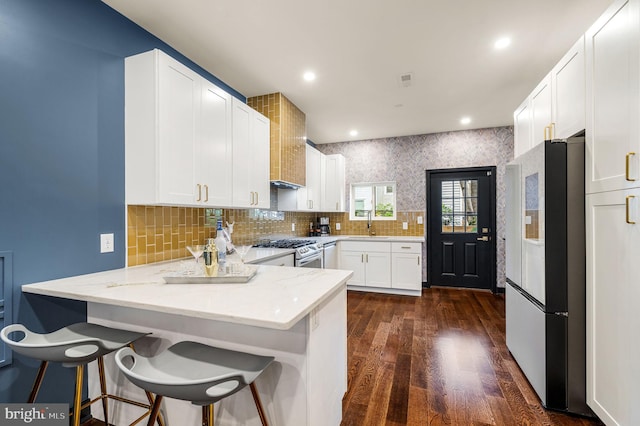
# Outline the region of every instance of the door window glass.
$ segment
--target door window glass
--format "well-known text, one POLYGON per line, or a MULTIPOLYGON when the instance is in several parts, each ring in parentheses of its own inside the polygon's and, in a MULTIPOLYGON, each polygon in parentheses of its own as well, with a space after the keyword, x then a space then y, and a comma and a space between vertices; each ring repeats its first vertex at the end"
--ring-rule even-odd
POLYGON ((443 233, 477 233, 478 182, 475 178, 467 180, 452 180, 442 181, 441 186, 442 211, 441 212, 443 233))

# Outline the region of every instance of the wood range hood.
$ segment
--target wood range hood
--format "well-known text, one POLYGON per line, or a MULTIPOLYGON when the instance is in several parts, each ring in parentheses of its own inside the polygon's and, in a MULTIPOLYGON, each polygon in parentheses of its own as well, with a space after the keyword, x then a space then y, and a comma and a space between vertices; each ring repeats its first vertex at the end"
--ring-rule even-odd
POLYGON ((251 107, 269 118, 271 122, 270 139, 270 182, 278 187, 293 188, 306 186, 306 117, 304 113, 282 94, 280 92, 247 98, 247 104, 251 107))

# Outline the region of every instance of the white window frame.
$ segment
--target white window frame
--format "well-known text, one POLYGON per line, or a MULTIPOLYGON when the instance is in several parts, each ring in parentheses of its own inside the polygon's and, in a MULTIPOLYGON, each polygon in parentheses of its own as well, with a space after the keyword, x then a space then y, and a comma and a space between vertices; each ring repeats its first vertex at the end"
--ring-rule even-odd
MULTIPOLYGON (((372 201, 371 208, 366 210, 371 211, 371 220, 373 221, 396 220, 397 212, 397 186, 395 181, 386 181, 384 182, 370 182, 354 183, 350 184, 350 199, 349 218, 353 221, 365 221, 369 220, 368 215, 362 216, 356 216, 356 196, 355 198, 356 188, 363 188, 370 187, 371 199, 372 201), (392 199, 391 203, 393 207, 393 216, 375 216, 374 212, 375 210, 375 205, 377 204, 375 187, 392 187, 392 199)), ((386 188, 384 193, 389 194, 388 190, 386 188)))

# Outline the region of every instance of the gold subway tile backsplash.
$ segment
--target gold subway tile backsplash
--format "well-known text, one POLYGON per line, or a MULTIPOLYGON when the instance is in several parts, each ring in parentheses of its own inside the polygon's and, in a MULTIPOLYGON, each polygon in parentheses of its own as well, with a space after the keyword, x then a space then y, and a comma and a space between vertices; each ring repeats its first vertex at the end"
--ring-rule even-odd
MULTIPOLYGON (((215 237, 215 227, 205 225, 205 208, 127 206, 127 260, 129 266, 186 258, 190 256, 185 246, 196 244, 203 244, 207 238, 215 237)), ((320 213, 284 212, 284 221, 255 216, 250 209, 223 209, 222 214, 223 223, 234 223, 233 243, 237 245, 255 244, 259 239, 276 236, 281 237, 307 237, 310 223, 316 224, 319 216, 329 216, 332 235, 366 235, 368 231, 366 221, 349 221, 349 213, 320 213), (341 223, 341 231, 335 231, 335 223, 341 223), (295 224, 296 232, 291 231, 292 224, 295 224)), ((424 236, 424 225, 417 225, 417 216, 425 217, 422 211, 410 212, 398 212, 398 219, 394 221, 373 221, 373 229, 377 235, 404 236, 424 236), (408 224, 408 230, 402 230, 402 224, 405 220, 408 224)))

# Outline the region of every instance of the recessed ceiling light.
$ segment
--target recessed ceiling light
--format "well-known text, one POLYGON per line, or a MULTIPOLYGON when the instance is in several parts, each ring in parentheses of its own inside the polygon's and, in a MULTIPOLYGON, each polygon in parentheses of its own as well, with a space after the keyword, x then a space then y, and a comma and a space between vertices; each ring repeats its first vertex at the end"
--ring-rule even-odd
POLYGON ((305 81, 312 81, 316 79, 316 75, 315 73, 311 71, 308 71, 304 73, 303 77, 305 81))
POLYGON ((497 39, 494 44, 494 48, 497 49, 503 49, 507 47, 511 44, 511 39, 508 37, 504 37, 497 39))
POLYGON ((471 123, 471 118, 469 117, 463 117, 462 119, 461 117, 460 123, 464 125, 467 125, 471 123))
POLYGON ((350 136, 354 137, 352 136, 356 136, 358 135, 358 131, 356 130, 352 130, 349 132, 350 136))

